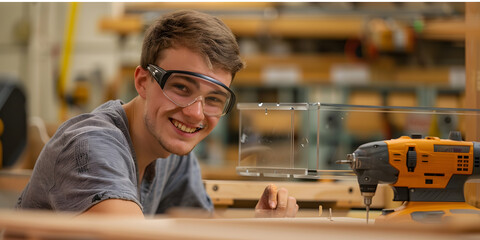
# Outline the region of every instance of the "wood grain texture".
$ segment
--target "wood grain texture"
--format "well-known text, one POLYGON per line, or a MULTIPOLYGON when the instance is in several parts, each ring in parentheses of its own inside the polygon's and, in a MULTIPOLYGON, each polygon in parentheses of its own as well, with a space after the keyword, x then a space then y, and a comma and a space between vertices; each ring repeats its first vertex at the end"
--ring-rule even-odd
POLYGON ((408 224, 368 225, 358 219, 342 218, 303 218, 257 219, 253 218, 243 219, 179 219, 167 218, 148 220, 135 220, 124 218, 114 218, 105 216, 75 217, 73 215, 47 212, 28 212, 0 211, 0 229, 4 229, 3 239, 120 239, 220 239, 274 239, 278 240, 305 239, 318 239, 355 240, 389 239, 393 240, 416 239, 430 239, 434 240, 455 239, 478 239, 480 235, 480 228, 478 228, 478 219, 465 219, 447 224, 431 225, 408 224))
MULTIPOLYGON (((363 198, 360 193, 357 181, 319 182, 275 182, 253 181, 233 181, 211 180, 204 180, 206 190, 214 203, 219 204, 233 200, 258 200, 268 184, 273 183, 279 188, 283 187, 287 189, 290 195, 294 197, 299 201, 320 202, 335 202, 337 207, 351 208, 356 207, 363 208, 363 198)), ((381 208, 388 207, 390 200, 387 200, 388 192, 392 190, 386 185, 379 185, 375 196, 372 203, 372 208, 381 208)))

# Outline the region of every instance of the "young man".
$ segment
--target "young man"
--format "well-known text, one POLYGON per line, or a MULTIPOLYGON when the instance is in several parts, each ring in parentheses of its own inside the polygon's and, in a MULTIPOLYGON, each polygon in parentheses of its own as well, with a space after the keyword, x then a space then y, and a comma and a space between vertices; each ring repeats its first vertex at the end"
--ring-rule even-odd
MULTIPOLYGON (((79 213, 104 213, 128 215, 142 217, 162 213, 171 207, 197 207, 212 211, 213 206, 202 184, 200 170, 192 149, 213 130, 222 115, 229 113, 235 102, 235 95, 229 88, 235 74, 243 67, 237 43, 233 34, 219 19, 196 11, 176 11, 158 20, 147 30, 143 44, 140 66, 136 68, 134 76, 138 96, 126 104, 119 101, 110 101, 100 106, 91 113, 83 114, 64 122, 46 145, 38 158, 31 179, 18 200, 17 208, 28 209, 49 209, 57 211, 71 211, 79 213)), ((273 184, 265 189, 256 207, 256 213, 268 212, 272 216, 295 216, 298 209, 295 198, 289 197, 286 189, 277 190, 273 184)))

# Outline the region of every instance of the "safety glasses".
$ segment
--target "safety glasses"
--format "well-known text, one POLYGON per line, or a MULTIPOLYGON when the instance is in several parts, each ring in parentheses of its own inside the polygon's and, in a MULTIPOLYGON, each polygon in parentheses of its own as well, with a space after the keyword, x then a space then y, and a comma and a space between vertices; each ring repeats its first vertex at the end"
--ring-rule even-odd
POLYGON ((202 102, 204 114, 208 116, 222 116, 229 112, 232 109, 235 102, 235 96, 232 90, 221 82, 210 77, 198 73, 178 70, 165 70, 158 66, 150 64, 146 67, 161 88, 165 96, 176 105, 180 107, 186 107, 201 99, 202 102))

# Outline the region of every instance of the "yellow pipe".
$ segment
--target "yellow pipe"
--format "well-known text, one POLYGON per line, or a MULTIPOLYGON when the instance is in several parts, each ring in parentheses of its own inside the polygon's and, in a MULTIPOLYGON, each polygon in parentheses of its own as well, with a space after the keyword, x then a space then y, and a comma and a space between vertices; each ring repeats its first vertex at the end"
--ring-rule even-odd
POLYGON ((69 75, 70 62, 70 58, 72 54, 75 27, 76 23, 76 19, 78 4, 77 2, 71 2, 70 5, 70 9, 68 17, 68 20, 65 31, 65 42, 63 46, 62 57, 60 72, 59 78, 57 84, 57 89, 60 99, 61 107, 60 105, 59 115, 60 121, 65 121, 67 117, 67 105, 65 96, 66 86, 67 79, 69 75))
MULTIPOLYGON (((2 168, 3 164, 3 142, 0 141, 0 169, 2 168)), ((0 118, 0 136, 2 136, 4 131, 4 126, 3 119, 0 118)))

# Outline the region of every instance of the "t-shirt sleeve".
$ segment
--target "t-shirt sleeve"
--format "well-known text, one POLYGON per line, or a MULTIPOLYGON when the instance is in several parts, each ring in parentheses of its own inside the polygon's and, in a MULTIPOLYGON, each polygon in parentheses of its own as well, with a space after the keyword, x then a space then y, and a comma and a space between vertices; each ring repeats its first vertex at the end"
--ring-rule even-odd
POLYGON ((106 199, 120 199, 132 201, 142 208, 138 197, 137 182, 135 163, 127 143, 121 132, 111 129, 103 129, 99 131, 84 131, 80 133, 66 142, 63 150, 59 155, 56 161, 54 172, 54 184, 49 193, 51 204, 55 210, 81 212, 85 211, 94 205, 106 199))

